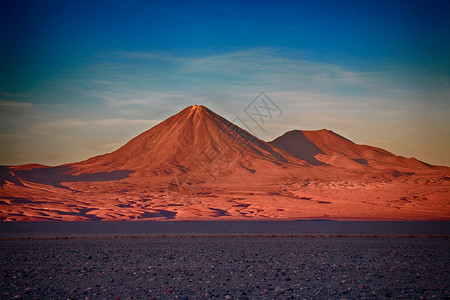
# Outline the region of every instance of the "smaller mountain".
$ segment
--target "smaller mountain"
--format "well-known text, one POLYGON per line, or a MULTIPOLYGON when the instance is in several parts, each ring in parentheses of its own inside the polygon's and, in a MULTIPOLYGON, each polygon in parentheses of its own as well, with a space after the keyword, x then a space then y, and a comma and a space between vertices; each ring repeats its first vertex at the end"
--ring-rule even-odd
POLYGON ((230 220, 307 219, 365 220, 450 220, 449 205, 450 168, 430 166, 413 158, 401 157, 379 148, 357 144, 329 130, 305 131, 293 130, 268 143, 257 138, 204 106, 192 105, 139 135, 115 151, 79 162, 52 167, 35 164, 16 166, 0 166, 0 221, 26 221, 63 220, 67 221, 168 220, 205 220, 226 219, 230 220))
POLYGON ((373 168, 382 169, 417 170, 434 168, 434 166, 424 163, 414 158, 407 158, 395 155, 383 149, 371 146, 357 144, 344 137, 329 130, 323 129, 314 131, 298 130, 294 130, 287 132, 269 143, 274 146, 284 150, 297 158, 304 160, 313 165, 330 165, 336 167, 355 169, 373 168))

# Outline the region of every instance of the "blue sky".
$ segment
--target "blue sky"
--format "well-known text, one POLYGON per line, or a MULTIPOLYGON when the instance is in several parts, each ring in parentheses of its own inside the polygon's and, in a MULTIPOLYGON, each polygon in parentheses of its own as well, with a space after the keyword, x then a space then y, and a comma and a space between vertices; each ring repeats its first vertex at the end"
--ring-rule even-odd
POLYGON ((0 164, 8 165, 34 162, 53 165, 80 160, 114 150, 131 138, 191 104, 203 104, 230 120, 242 115, 242 109, 263 91, 284 110, 281 117, 268 123, 264 131, 255 132, 261 139, 270 140, 292 129, 331 129, 358 143, 374 145, 407 157, 413 156, 430 163, 450 165, 450 20, 450 1, 310 1, 246 2, 230 1, 219 4, 213 1, 24 1, 0 1, 0 164))

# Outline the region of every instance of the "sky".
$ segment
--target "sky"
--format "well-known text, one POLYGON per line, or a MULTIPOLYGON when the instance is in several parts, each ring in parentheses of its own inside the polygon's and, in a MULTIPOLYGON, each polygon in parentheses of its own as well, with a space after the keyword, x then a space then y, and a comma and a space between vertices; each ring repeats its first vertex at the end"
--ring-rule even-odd
POLYGON ((414 157, 427 163, 450 166, 450 1, 167 1, 40 1, 2 0, 0 7, 0 165, 16 165, 30 163, 54 165, 78 161, 115 150, 132 138, 190 105, 202 104, 231 121, 242 120, 261 139, 269 141, 292 129, 313 130, 327 128, 357 143, 376 146, 406 157, 414 157), (260 128, 245 121, 245 109, 263 91, 280 109, 280 113, 260 128))

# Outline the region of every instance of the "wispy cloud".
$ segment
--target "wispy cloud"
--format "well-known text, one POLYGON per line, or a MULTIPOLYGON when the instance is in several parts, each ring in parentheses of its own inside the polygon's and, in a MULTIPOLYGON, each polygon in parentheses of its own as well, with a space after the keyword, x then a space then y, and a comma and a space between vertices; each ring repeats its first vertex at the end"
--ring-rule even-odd
POLYGON ((11 101, 1 100, 0 98, 0 107, 4 107, 9 108, 7 107, 14 108, 19 108, 30 107, 34 105, 33 103, 27 102, 19 102, 11 101))
POLYGON ((171 93, 151 92, 147 91, 119 92, 112 92, 102 92, 95 94, 95 97, 106 101, 110 105, 117 108, 121 107, 137 105, 140 106, 151 106, 166 105, 169 103, 178 103, 182 102, 189 103, 201 103, 209 99, 205 97, 192 95, 179 93, 171 93))
POLYGON ((138 125, 153 126, 164 120, 154 119, 122 119, 116 118, 114 119, 106 119, 90 121, 89 123, 93 125, 101 125, 107 127, 111 126, 132 125, 138 125))
POLYGON ((118 84, 125 83, 129 84, 132 79, 135 86, 146 84, 147 90, 153 88, 157 91, 159 87, 170 87, 176 90, 184 89, 190 91, 199 87, 203 89, 226 88, 230 86, 242 88, 244 82, 246 86, 285 87, 289 85, 305 88, 311 88, 311 83, 320 84, 324 88, 324 83, 333 85, 342 84, 350 85, 367 83, 367 73, 355 71, 341 66, 327 63, 315 62, 296 57, 290 57, 278 49, 260 48, 203 56, 182 56, 173 54, 153 52, 125 52, 107 53, 100 57, 100 61, 96 68, 95 73, 102 72, 105 76, 104 81, 118 84))
POLYGON ((433 148, 445 147, 445 129, 450 127, 449 87, 438 83, 428 86, 424 84, 412 84, 407 71, 403 71, 381 68, 375 71, 361 71, 342 65, 310 60, 300 54, 273 48, 259 48, 200 56, 193 56, 159 52, 119 52, 105 53, 94 58, 94 62, 64 77, 57 78, 34 94, 0 94, 0 145, 13 145, 21 146, 27 144, 10 135, 25 134, 32 140, 44 139, 49 146, 43 152, 67 149, 73 161, 110 150, 189 105, 204 104, 230 120, 242 115, 244 107, 254 99, 259 92, 264 91, 284 110, 283 116, 268 125, 265 131, 256 132, 261 139, 270 140, 290 129, 314 129, 327 128, 335 130, 351 139, 364 142, 383 141, 388 150, 398 153, 407 152, 404 147, 395 146, 401 135, 403 144, 414 145, 419 137, 433 148), (67 146, 88 149, 78 154, 67 146), (441 138, 431 132, 442 132, 441 138))

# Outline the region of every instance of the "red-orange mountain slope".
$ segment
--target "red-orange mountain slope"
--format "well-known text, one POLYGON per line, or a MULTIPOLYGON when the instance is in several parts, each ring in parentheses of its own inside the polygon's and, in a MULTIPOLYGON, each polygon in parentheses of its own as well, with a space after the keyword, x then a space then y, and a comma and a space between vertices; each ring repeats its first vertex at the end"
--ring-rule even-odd
POLYGON ((328 130, 310 131, 293 130, 267 144, 203 106, 193 105, 183 110, 133 139, 116 151, 79 162, 54 167, 32 164, 13 167, 0 167, 0 221, 77 220, 191 220, 294 219, 423 220, 450 220, 450 168, 432 166, 411 158, 404 158, 375 147, 358 145, 328 130))

